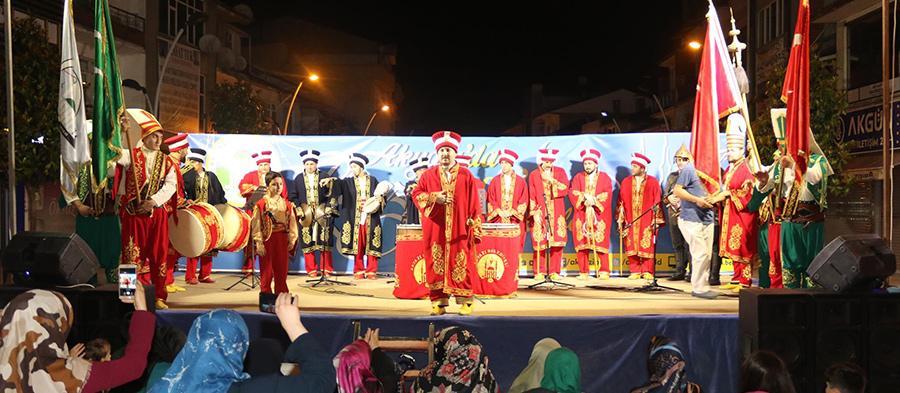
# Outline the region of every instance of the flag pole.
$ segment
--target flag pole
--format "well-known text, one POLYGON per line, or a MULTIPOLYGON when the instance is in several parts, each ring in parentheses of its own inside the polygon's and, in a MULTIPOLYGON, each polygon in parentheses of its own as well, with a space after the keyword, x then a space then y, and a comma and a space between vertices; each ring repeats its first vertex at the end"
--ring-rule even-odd
POLYGON ((882 198, 883 206, 882 216, 883 220, 883 237, 890 245, 892 240, 892 220, 893 216, 892 207, 892 194, 893 188, 891 152, 893 148, 892 143, 892 91, 890 58, 891 60, 890 41, 890 0, 882 0, 882 64, 882 87, 883 105, 882 114, 883 146, 882 150, 883 166, 883 194, 882 198))
POLYGON ((16 172, 15 155, 15 137, 14 114, 14 93, 12 47, 12 11, 11 0, 5 0, 5 6, 4 10, 5 22, 6 75, 7 91, 8 141, 8 177, 9 199, 8 222, 9 220, 9 234, 10 238, 16 234, 17 230, 16 172))
POLYGON ((751 121, 748 108, 747 95, 749 91, 749 82, 742 64, 742 52, 746 49, 747 45, 739 41, 738 37, 741 32, 736 26, 736 22, 733 13, 733 9, 729 8, 731 15, 731 23, 732 29, 728 32, 732 38, 732 42, 728 47, 730 51, 734 54, 734 60, 735 73, 741 93, 741 104, 740 111, 745 121, 747 128, 747 134, 749 149, 749 159, 748 164, 751 171, 755 173, 761 171, 762 165, 752 128, 751 121))

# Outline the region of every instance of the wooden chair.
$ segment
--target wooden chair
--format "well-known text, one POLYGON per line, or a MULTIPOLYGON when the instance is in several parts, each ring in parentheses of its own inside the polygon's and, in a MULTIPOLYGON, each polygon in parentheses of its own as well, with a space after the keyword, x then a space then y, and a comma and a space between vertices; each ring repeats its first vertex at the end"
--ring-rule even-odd
MULTIPOLYGON (((429 323, 427 336, 425 338, 413 337, 403 337, 379 336, 380 348, 386 352, 425 352, 428 356, 428 363, 420 366, 423 368, 434 361, 435 331, 434 323, 429 323)), ((415 370, 407 370, 401 377, 400 382, 404 387, 407 382, 415 380, 421 373, 421 369, 415 370)), ((363 339, 361 322, 357 320, 352 322, 353 330, 351 340, 363 339)))

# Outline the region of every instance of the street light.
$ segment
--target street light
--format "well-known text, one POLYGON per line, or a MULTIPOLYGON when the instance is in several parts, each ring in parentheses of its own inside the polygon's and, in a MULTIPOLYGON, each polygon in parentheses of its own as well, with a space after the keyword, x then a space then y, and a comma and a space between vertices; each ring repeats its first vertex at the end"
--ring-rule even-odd
POLYGON ((314 73, 306 77, 302 78, 294 92, 292 99, 287 112, 285 123, 283 129, 284 133, 283 135, 287 134, 289 128, 292 111, 296 99, 303 84, 307 80, 315 82, 319 80, 319 76, 314 73))
POLYGON ((617 122, 615 118, 615 117, 604 111, 599 113, 602 117, 611 119, 616 128, 617 131, 621 133, 622 131, 617 122))
MULTIPOLYGON (((179 40, 184 33, 187 27, 199 24, 205 22, 208 18, 208 14, 201 12, 195 12, 189 16, 184 27, 183 27, 177 32, 164 60, 161 68, 155 93, 154 103, 151 107, 158 109, 163 80, 167 67, 169 61, 179 40)), ((159 118, 160 114, 154 110, 154 114, 159 118)))
POLYGON ((147 89, 143 86, 137 81, 133 79, 126 79, 122 81, 122 86, 128 88, 138 91, 142 93, 146 101, 148 108, 151 113, 156 113, 155 109, 148 94, 147 89))
POLYGON ((688 43, 688 47, 693 50, 699 50, 702 46, 702 45, 699 41, 693 40, 688 43))
POLYGON ((375 118, 379 112, 387 112, 391 109, 389 105, 384 105, 378 110, 374 111, 365 129, 363 136, 366 136, 368 131, 372 124, 375 118))

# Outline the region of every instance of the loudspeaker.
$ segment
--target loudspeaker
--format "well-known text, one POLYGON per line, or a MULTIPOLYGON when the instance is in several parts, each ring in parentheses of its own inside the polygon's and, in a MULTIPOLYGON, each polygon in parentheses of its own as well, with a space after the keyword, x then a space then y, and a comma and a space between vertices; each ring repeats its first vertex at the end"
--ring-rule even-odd
POLYGON ((14 236, 2 254, 2 266, 6 274, 12 274, 15 285, 34 287, 48 287, 62 285, 72 285, 88 283, 95 275, 99 267, 97 258, 86 242, 76 234, 47 233, 39 232, 23 232, 14 236))
POLYGON ((807 269, 807 273, 815 283, 830 291, 839 292, 855 289, 870 289, 881 286, 885 279, 896 272, 896 259, 889 245, 877 235, 871 234, 856 235, 840 236, 831 242, 816 256, 807 269))

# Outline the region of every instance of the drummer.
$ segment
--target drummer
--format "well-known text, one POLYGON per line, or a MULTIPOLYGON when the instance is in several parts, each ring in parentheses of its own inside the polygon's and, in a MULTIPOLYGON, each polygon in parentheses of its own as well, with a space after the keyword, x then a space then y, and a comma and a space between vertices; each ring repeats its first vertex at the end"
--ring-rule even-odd
POLYGON ((309 277, 319 277, 319 267, 325 276, 330 276, 334 271, 331 251, 333 246, 332 231, 330 225, 326 228, 314 220, 317 209, 322 208, 322 212, 329 217, 336 211, 336 196, 332 192, 332 186, 335 179, 318 170, 318 165, 320 154, 318 150, 307 149, 299 152, 304 168, 295 178, 289 189, 288 198, 296 207, 296 214, 299 219, 312 224, 303 226, 300 231, 299 247, 304 256, 306 270, 309 277), (321 265, 316 264, 315 252, 319 252, 321 265))
MULTIPOLYGON (((187 156, 187 163, 193 168, 183 175, 185 196, 189 201, 206 203, 216 205, 227 203, 224 190, 215 173, 206 171, 204 167, 207 153, 204 149, 191 148, 187 156)), ((212 255, 206 255, 199 257, 187 258, 187 264, 185 276, 185 283, 195 285, 199 283, 212 283, 216 282, 211 278, 212 264, 212 255), (198 281, 196 271, 198 259, 200 263, 200 276, 198 281)))
MULTIPOLYGON (((190 166, 183 162, 184 158, 188 151, 189 145, 186 133, 177 133, 176 135, 166 139, 163 142, 169 152, 169 156, 175 163, 179 165, 179 171, 176 173, 177 177, 177 189, 176 194, 179 208, 186 204, 183 175, 192 169, 190 166)), ((171 293, 185 291, 185 288, 174 284, 174 272, 177 266, 178 261, 182 256, 170 244, 169 251, 167 257, 166 267, 167 271, 166 280, 166 292, 171 293)))

